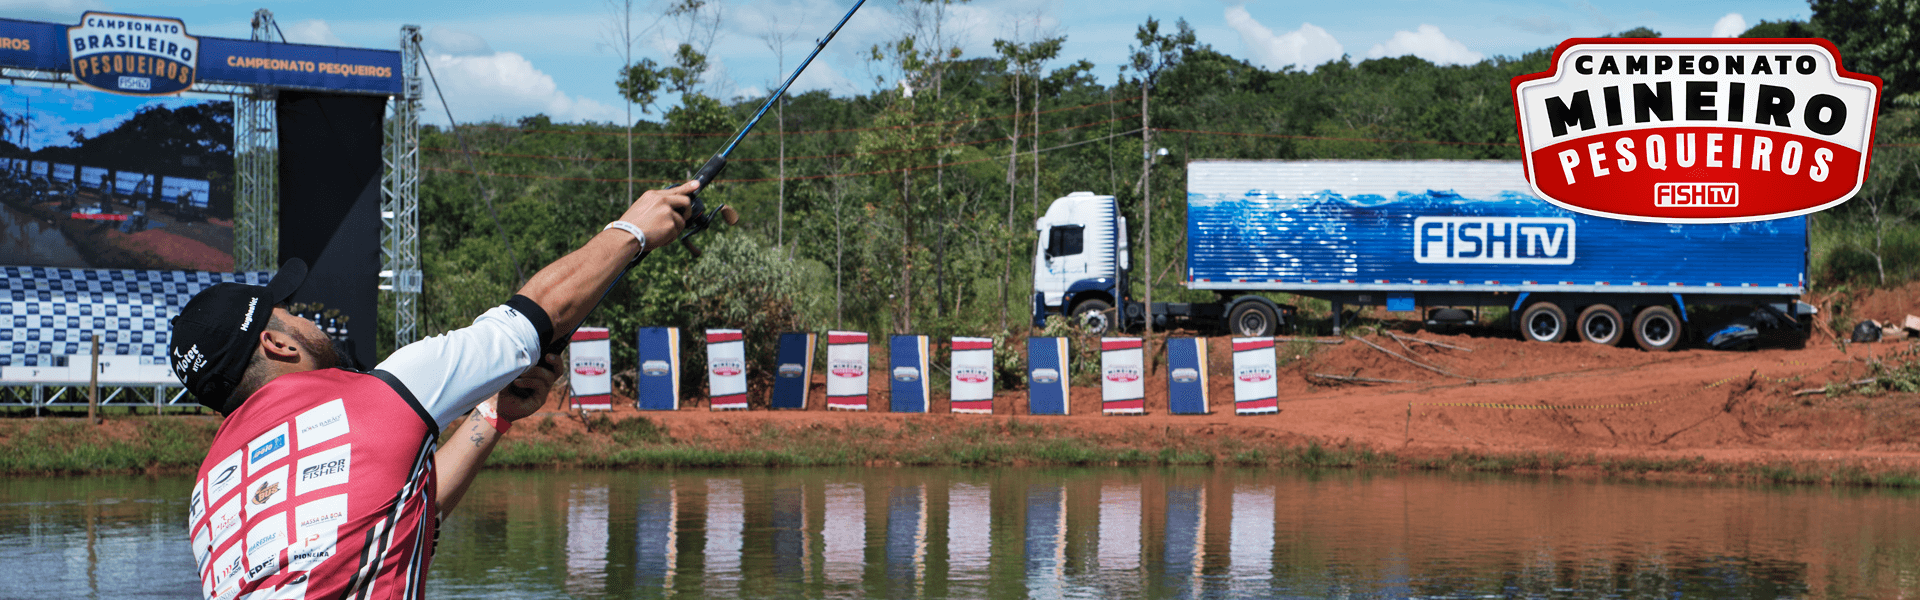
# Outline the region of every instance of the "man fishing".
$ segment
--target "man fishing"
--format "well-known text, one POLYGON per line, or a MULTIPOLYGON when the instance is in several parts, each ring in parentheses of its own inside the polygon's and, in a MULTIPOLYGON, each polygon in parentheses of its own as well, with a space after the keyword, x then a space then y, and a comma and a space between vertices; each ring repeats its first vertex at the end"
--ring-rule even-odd
POLYGON ((197 294, 174 320, 169 350, 172 369, 198 401, 225 416, 191 491, 188 534, 207 598, 414 598, 422 595, 440 519, 454 507, 497 441, 514 420, 537 412, 558 372, 557 358, 542 351, 575 329, 626 266, 643 252, 674 241, 684 226, 684 214, 698 181, 646 193, 586 244, 537 272, 513 298, 481 315, 470 326, 402 347, 368 373, 342 369, 326 335, 311 321, 290 314, 283 305, 298 294, 308 269, 302 260, 289 260, 265 287, 223 282, 197 294), (437 441, 444 426, 472 410, 475 416, 442 447, 437 441))

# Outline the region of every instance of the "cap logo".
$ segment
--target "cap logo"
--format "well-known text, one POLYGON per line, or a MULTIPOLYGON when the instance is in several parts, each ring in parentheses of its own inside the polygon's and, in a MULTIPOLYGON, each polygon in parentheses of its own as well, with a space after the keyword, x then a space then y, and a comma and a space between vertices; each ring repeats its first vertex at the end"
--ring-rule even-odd
POLYGON ((248 326, 255 312, 258 302, 258 298, 250 298, 247 310, 242 321, 239 325, 242 331, 246 331, 250 328, 248 326))
POLYGON ((174 371, 181 373, 191 373, 199 371, 207 362, 195 343, 183 354, 177 350, 174 351, 175 359, 174 371))

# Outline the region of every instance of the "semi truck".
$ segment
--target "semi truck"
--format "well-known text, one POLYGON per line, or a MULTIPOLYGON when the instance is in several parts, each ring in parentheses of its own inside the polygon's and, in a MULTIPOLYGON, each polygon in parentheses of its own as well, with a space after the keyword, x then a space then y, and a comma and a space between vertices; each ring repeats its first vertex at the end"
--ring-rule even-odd
POLYGON ((1070 316, 1096 331, 1178 326, 1219 330, 1242 336, 1270 336, 1299 323, 1299 307, 1275 301, 1266 293, 1281 293, 1330 301, 1334 334, 1339 336, 1346 306, 1414 312, 1430 325, 1479 323, 1486 307, 1504 307, 1522 338, 1542 343, 1574 339, 1615 346, 1629 339, 1646 351, 1668 351, 1680 345, 1698 315, 1688 307, 1750 306, 1798 327, 1815 309, 1798 298, 1806 291, 1807 227, 1805 216, 1747 223, 1669 224, 1624 221, 1572 212, 1535 197, 1517 161, 1199 160, 1187 165, 1184 287, 1214 292, 1214 302, 1140 302, 1132 296, 1129 227, 1114 197, 1079 191, 1055 200, 1035 225, 1033 321, 1040 327, 1049 315, 1070 316))

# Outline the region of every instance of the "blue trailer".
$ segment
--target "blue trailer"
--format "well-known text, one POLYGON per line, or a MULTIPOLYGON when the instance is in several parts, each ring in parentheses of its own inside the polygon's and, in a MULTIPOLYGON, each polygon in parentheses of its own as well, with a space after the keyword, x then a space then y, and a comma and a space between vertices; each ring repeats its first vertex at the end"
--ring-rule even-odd
POLYGON ((1268 336, 1296 321, 1296 310, 1257 293, 1284 292, 1331 301, 1337 316, 1345 306, 1383 306, 1392 311, 1422 311, 1428 323, 1473 323, 1484 306, 1509 307, 1524 338, 1545 343, 1572 338, 1613 346, 1630 337, 1647 350, 1664 351, 1679 345, 1689 320, 1688 305, 1752 305, 1796 323, 1813 310, 1796 299, 1806 290, 1807 226, 1804 216, 1753 223, 1690 225, 1639 223, 1589 216, 1561 209, 1531 195, 1520 164, 1510 161, 1206 161, 1188 163, 1186 287, 1217 292, 1219 302, 1141 304, 1128 296, 1126 225, 1111 197, 1081 192, 1057 200, 1036 226, 1041 233, 1035 260, 1035 322, 1050 314, 1080 315, 1095 327, 1135 328, 1145 323, 1223 327, 1237 335, 1268 336))

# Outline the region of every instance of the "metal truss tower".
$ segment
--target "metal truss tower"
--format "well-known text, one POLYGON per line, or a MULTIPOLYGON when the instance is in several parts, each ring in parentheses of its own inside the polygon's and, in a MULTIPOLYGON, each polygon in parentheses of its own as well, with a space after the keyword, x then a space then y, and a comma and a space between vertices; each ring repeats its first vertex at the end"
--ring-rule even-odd
POLYGON ((419 26, 405 25, 400 34, 402 93, 389 100, 383 153, 382 204, 382 269, 380 289, 392 297, 394 310, 395 349, 419 338, 418 305, 422 287, 422 273, 420 267, 418 210, 421 178, 420 157, 420 119, 423 84, 420 74, 422 55, 419 26))
MULTIPOLYGON (((235 202, 236 225, 234 250, 237 271, 270 271, 277 268, 278 232, 278 145, 274 129, 277 121, 275 90, 265 86, 256 86, 236 95, 236 154, 238 187, 235 202)), ((276 27, 271 11, 260 9, 253 15, 251 40, 270 41, 276 27)))

